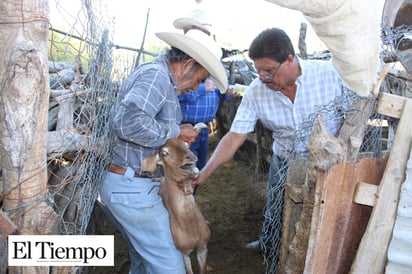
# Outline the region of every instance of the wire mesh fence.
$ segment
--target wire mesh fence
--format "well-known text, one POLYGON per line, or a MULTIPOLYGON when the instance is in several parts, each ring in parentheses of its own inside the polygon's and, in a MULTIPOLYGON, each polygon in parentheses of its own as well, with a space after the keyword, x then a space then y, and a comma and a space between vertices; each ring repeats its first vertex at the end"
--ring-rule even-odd
MULTIPOLYGON (((283 210, 284 204, 285 185, 288 173, 288 165, 286 164, 277 170, 275 175, 278 179, 277 183, 269 185, 268 194, 272 196, 273 203, 265 205, 269 207, 265 212, 265 219, 262 233, 267 236, 263 245, 264 249, 264 261, 266 265, 266 273, 278 273, 279 269, 279 259, 281 247, 283 210)), ((337 119, 337 123, 342 123, 351 112, 338 112, 344 105, 366 105, 369 98, 361 97, 349 92, 333 101, 329 104, 318 108, 317 112, 310 115, 297 131, 295 132, 294 139, 291 143, 288 155, 284 161, 287 163, 302 157, 308 158, 302 151, 305 151, 315 122, 320 115, 324 118, 326 125, 329 119, 337 119)), ((389 119, 373 111, 369 119, 368 125, 365 132, 362 144, 359 151, 371 157, 375 157, 379 158, 383 157, 385 151, 391 149, 391 144, 396 128, 397 121, 389 119)), ((411 35, 411 28, 404 26, 390 29, 382 26, 382 51, 380 56, 382 63, 396 60, 396 54, 402 41, 411 35)), ((390 87, 388 81, 384 81, 380 88, 380 92, 390 92, 390 87)), ((352 111, 368 113, 366 108, 353 110, 352 111)), ((376 108, 378 101, 376 100, 373 108, 376 108)))
MULTIPOLYGON (((112 43, 114 24, 108 12, 102 1, 93 1, 89 0, 69 3, 62 0, 53 0, 48 3, 53 10, 51 22, 58 22, 62 29, 57 29, 51 23, 49 39, 49 70, 50 86, 49 117, 48 134, 50 138, 48 151, 49 191, 59 217, 58 234, 86 234, 99 187, 111 158, 112 140, 109 121, 111 108, 114 102, 119 86, 135 66, 138 49, 130 47, 116 45, 112 43)), ((140 59, 145 60, 152 58, 157 55, 143 50, 140 59)))
MULTIPOLYGON (((368 100, 367 98, 361 97, 352 92, 347 92, 343 95, 338 97, 327 105, 319 106, 317 112, 307 117, 300 127, 295 133, 288 152, 282 162, 279 169, 273 169, 275 181, 269 185, 268 193, 271 197, 272 202, 267 204, 264 217, 265 221, 263 227, 262 234, 266 236, 263 245, 264 249, 264 261, 266 265, 266 273, 277 273, 279 265, 278 262, 280 254, 282 234, 285 187, 288 174, 288 164, 298 159, 309 157, 307 147, 316 121, 321 116, 325 124, 332 123, 342 124, 345 119, 350 113, 348 106, 358 101, 368 100)), ((386 146, 383 131, 383 119, 376 116, 374 125, 369 125, 366 133, 368 142, 364 143, 360 150, 370 152, 375 156, 380 157, 382 151, 386 146)))
POLYGON ((84 1, 75 15, 69 14, 59 1, 52 1, 49 5, 56 5, 59 15, 63 18, 69 17, 73 25, 66 32, 51 30, 49 44, 49 64, 51 95, 49 105, 49 136, 55 136, 48 150, 49 192, 53 199, 56 211, 60 218, 57 229, 59 234, 68 235, 74 234, 79 235, 86 234, 87 228, 97 195, 97 191, 106 166, 110 162, 111 144, 110 131, 108 122, 111 108, 115 95, 115 90, 111 80, 112 61, 109 30, 102 28, 108 24, 98 20, 99 16, 90 1, 84 1), (78 29, 79 24, 82 28, 78 29))

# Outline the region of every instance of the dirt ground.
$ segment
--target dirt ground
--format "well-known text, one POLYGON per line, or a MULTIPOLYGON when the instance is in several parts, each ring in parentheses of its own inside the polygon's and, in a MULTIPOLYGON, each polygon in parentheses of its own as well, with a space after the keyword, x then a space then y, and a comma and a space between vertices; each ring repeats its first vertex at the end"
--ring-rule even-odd
MULTIPOLYGON (((219 170, 202 186, 197 190, 196 199, 205 217, 209 222, 212 235, 208 245, 208 264, 210 268, 209 273, 218 274, 255 274, 266 273, 262 255, 253 254, 243 248, 246 243, 257 239, 262 226, 262 215, 265 198, 266 179, 257 180, 253 164, 238 160, 232 160, 219 170)), ((129 270, 129 261, 127 247, 121 236, 106 218, 99 222, 104 226, 100 228, 103 233, 115 235, 115 267, 95 267, 89 272, 103 274, 127 274, 129 270)), ((215 138, 211 135, 211 151, 216 144, 215 138)), ((196 258, 192 255, 193 267, 197 270, 196 258)))

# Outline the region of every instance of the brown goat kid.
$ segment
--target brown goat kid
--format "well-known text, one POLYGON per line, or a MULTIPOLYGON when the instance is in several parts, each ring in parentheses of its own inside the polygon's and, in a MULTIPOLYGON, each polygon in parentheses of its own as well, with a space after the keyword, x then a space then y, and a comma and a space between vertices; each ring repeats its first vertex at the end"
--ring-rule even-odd
POLYGON ((187 274, 193 274, 190 256, 191 253, 196 250, 199 267, 199 274, 205 274, 207 271, 206 267, 207 261, 207 244, 210 237, 210 230, 194 198, 192 182, 198 177, 199 171, 196 165, 197 158, 190 150, 188 144, 178 138, 168 139, 165 145, 160 148, 158 153, 146 159, 142 168, 148 171, 153 170, 157 164, 162 166, 164 174, 160 182, 159 194, 162 198, 165 206, 169 213, 171 229, 175 245, 182 253, 185 267, 187 274))

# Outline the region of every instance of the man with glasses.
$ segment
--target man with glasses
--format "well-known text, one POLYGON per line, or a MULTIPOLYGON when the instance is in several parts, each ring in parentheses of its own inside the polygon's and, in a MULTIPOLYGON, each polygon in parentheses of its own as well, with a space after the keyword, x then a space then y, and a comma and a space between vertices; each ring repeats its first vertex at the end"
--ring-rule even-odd
MULTIPOLYGON (((272 148, 273 152, 269 174, 266 208, 265 213, 264 230, 270 234, 263 233, 258 240, 247 244, 246 248, 257 253, 266 252, 272 252, 277 258, 278 248, 274 248, 271 239, 280 239, 282 224, 282 214, 284 187, 284 180, 279 179, 285 177, 287 168, 286 159, 293 145, 295 134, 310 114, 316 113, 317 107, 328 104, 347 90, 343 85, 340 77, 330 61, 312 60, 303 60, 296 56, 290 38, 282 29, 273 28, 262 31, 252 42, 249 49, 249 56, 260 76, 250 84, 243 97, 229 131, 221 140, 206 165, 201 171, 197 184, 203 184, 213 173, 218 168, 233 158, 234 154, 247 138, 248 133, 253 132, 258 119, 266 129, 272 132, 273 142, 272 148), (280 212, 273 212, 273 209, 280 209, 280 212)), ((331 135, 336 135, 341 125, 341 121, 330 119, 325 123, 331 135)), ((306 144, 301 147, 300 156, 307 157, 306 144)))

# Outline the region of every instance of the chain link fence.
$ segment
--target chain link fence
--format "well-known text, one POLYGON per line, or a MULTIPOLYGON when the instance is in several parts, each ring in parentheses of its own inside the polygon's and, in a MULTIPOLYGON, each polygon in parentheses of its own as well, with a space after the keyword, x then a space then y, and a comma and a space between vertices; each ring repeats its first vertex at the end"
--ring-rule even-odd
MULTIPOLYGON (((267 212, 262 233, 268 237, 265 243, 264 260, 266 267, 266 273, 278 273, 279 269, 279 259, 282 234, 285 185, 287 177, 287 165, 283 165, 277 172, 276 176, 280 178, 279 183, 269 186, 268 193, 278 194, 267 212)), ((364 97, 360 97, 350 92, 338 98, 329 104, 318 108, 317 112, 310 115, 296 132, 288 155, 284 161, 291 162, 302 156, 302 151, 307 145, 316 120, 321 114, 326 124, 330 119, 337 119, 342 124, 346 117, 352 113, 342 111, 339 115, 337 110, 348 104, 359 105, 366 105, 369 99, 364 97)), ((383 157, 385 151, 390 149, 391 145, 396 129, 397 121, 389 119, 373 111, 369 119, 368 125, 364 134, 363 142, 359 150, 369 156, 379 158, 383 157)), ((395 28, 389 28, 382 26, 382 49, 380 58, 383 63, 396 61, 396 54, 401 44, 412 37, 411 27, 402 26, 395 28)), ((390 83, 385 79, 380 88, 380 92, 390 93, 390 83)), ((363 112, 368 113, 366 108, 351 111, 363 112)), ((374 104, 374 110, 377 106, 378 100, 374 104)))
MULTIPOLYGON (((266 273, 277 273, 279 267, 278 262, 280 253, 282 234, 285 185, 288 173, 288 163, 301 158, 308 158, 308 153, 306 150, 314 125, 321 115, 326 125, 330 122, 342 124, 345 119, 351 113, 348 111, 340 111, 348 106, 359 101, 366 101, 367 99, 359 96, 352 92, 347 92, 343 95, 338 97, 327 105, 319 106, 316 113, 314 113, 307 118, 298 130, 296 130, 294 139, 291 144, 290 149, 280 169, 276 171, 275 178, 279 179, 276 183, 269 186, 268 192, 272 197, 273 202, 268 207, 264 216, 265 219, 262 233, 267 237, 264 243, 264 261, 266 265, 266 273)), ((380 117, 373 117, 374 124, 369 126, 366 133, 367 139, 360 150, 367 152, 371 152, 375 156, 380 157, 383 149, 386 148, 383 132, 383 124, 384 120, 380 117)))
MULTIPOLYGON (((49 144, 48 151, 49 191, 56 210, 60 218, 56 232, 65 235, 81 235, 87 233, 92 215, 100 184, 103 179, 107 167, 111 160, 112 139, 109 120, 118 89, 120 85, 137 63, 139 49, 112 44, 114 23, 102 1, 94 1, 90 0, 74 2, 70 2, 62 0, 53 0, 49 2, 52 11, 49 40, 49 68, 50 88, 48 134, 49 144)), ((145 60, 153 58, 156 54, 142 50, 139 59, 145 60)))
POLYGON ((55 209, 59 216, 58 233, 65 235, 79 235, 86 234, 96 198, 98 189, 104 175, 104 171, 110 162, 111 153, 110 110, 115 98, 117 89, 116 84, 112 82, 113 61, 112 45, 110 34, 110 22, 105 22, 102 13, 97 5, 100 1, 82 1, 76 10, 72 7, 69 12, 66 2, 56 0, 49 3, 56 9, 51 19, 52 22, 56 20, 53 16, 71 23, 64 29, 56 29, 51 25, 49 40, 49 65, 50 89, 48 136, 54 136, 50 142, 48 151, 49 191, 55 204, 55 209))

